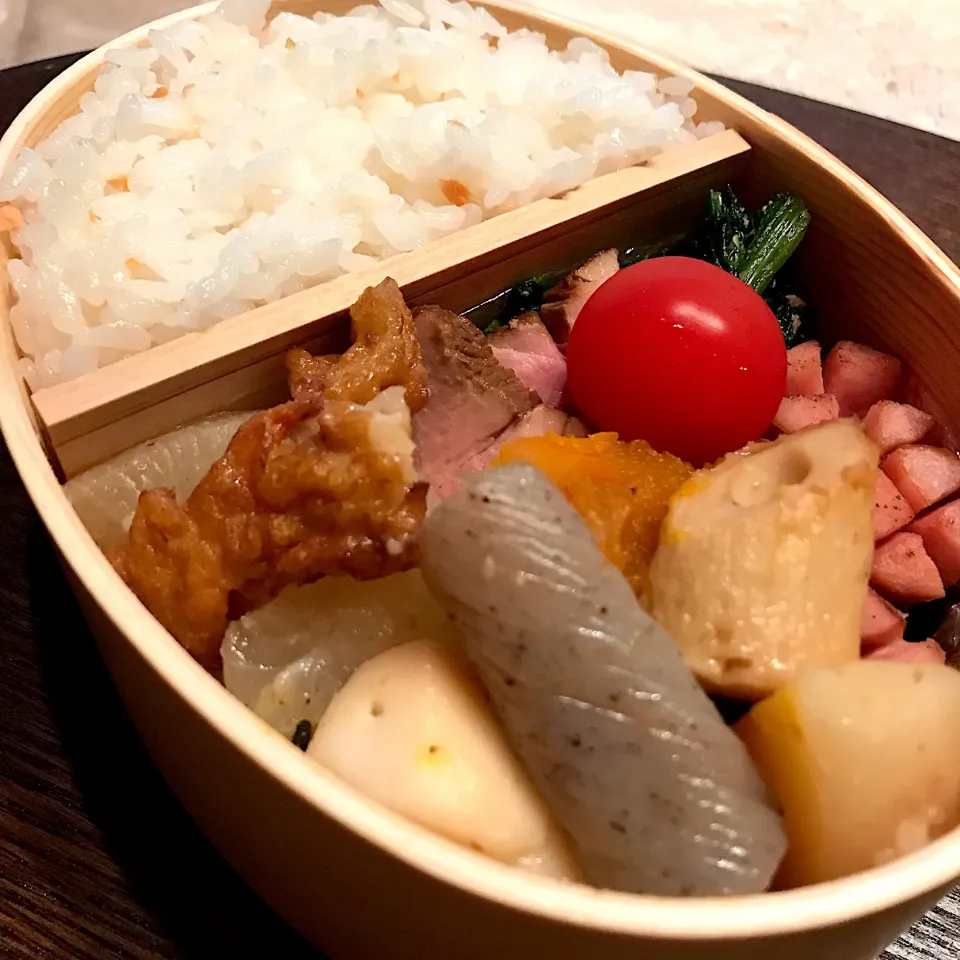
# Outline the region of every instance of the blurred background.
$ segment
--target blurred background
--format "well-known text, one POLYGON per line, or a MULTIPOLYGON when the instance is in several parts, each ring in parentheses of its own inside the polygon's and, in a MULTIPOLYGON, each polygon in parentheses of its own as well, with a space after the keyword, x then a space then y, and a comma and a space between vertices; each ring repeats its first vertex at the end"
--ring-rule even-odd
MULTIPOLYGON (((860 110, 960 140, 960 0, 588 0, 517 0, 527 7, 552 12, 608 32, 626 36, 702 68, 860 110)), ((94 47, 150 19, 193 5, 185 0, 0 0, 0 67, 94 47)))

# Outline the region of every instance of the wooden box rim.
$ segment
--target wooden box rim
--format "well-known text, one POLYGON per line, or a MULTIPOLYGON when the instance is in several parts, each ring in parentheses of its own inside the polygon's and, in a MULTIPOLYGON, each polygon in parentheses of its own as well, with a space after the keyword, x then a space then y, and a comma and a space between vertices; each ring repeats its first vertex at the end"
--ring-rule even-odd
MULTIPOLYGON (((830 926, 878 912, 941 887, 960 875, 960 828, 914 854, 855 877, 795 891, 729 899, 656 898, 596 890, 531 876, 462 848, 383 809, 306 758, 259 719, 194 662, 124 586, 73 512, 49 463, 33 423, 28 396, 10 367, 16 355, 9 323, 3 323, 0 338, 8 369, 0 379, 0 427, 23 482, 60 554, 105 615, 156 674, 223 737, 292 792, 350 830, 413 867, 475 895, 561 923, 615 933, 681 941, 759 938, 830 926)), ((531 27, 550 26, 572 30, 612 49, 620 49, 641 57, 660 73, 688 77, 703 91, 815 162, 842 191, 855 194, 890 226, 960 308, 960 270, 902 213, 832 155, 790 125, 680 63, 570 19, 530 11, 515 0, 484 0, 483 6, 521 16, 531 27)), ((66 94, 102 63, 107 49, 137 44, 150 31, 211 12, 218 4, 211 2, 153 22, 88 55, 62 73, 27 106, 0 141, 0 169, 8 163, 14 148, 52 100, 66 94)))

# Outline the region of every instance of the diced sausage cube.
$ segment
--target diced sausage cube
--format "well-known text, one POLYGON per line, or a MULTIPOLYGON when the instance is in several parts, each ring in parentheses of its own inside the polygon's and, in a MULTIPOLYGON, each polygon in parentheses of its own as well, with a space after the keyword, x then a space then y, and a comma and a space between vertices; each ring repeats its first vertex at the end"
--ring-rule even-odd
POLYGON ((921 377, 909 368, 905 368, 901 392, 897 399, 901 402, 930 413, 934 420, 933 426, 923 439, 927 444, 946 447, 953 450, 960 450, 959 438, 954 431, 944 424, 944 414, 921 377))
POLYGON ((908 524, 914 519, 915 513, 898 489, 886 474, 882 472, 878 473, 876 485, 876 503, 874 519, 875 525, 875 539, 880 540, 885 538, 908 524))
POLYGON ((886 456, 882 463, 883 472, 890 478, 916 513, 921 511, 960 490, 960 457, 945 448, 922 445, 911 445, 896 449, 886 456))
POLYGON ((785 396, 816 396, 824 393, 824 386, 820 344, 816 341, 807 341, 787 350, 787 364, 788 362, 785 396))
POLYGON ((960 581, 960 501, 955 500, 930 512, 914 521, 909 527, 907 531, 919 534, 923 540, 925 549, 937 567, 944 585, 950 586, 960 581))
POLYGON ((876 402, 897 397, 902 376, 902 366, 897 358, 863 345, 847 341, 840 341, 829 353, 824 364, 823 374, 825 392, 836 395, 839 403, 839 416, 844 417, 854 415, 863 416, 876 402))
POLYGON ((887 400, 883 400, 873 405, 864 419, 864 427, 868 435, 878 444, 883 454, 901 446, 917 443, 925 437, 935 424, 934 417, 911 405, 887 400))
POLYGON ((774 426, 784 433, 790 434, 813 425, 838 418, 838 405, 836 397, 826 394, 816 396, 787 396, 783 398, 774 420, 774 426))
POLYGON ((944 651, 935 640, 929 639, 922 642, 910 642, 900 639, 886 646, 878 648, 867 655, 866 659, 877 660, 885 660, 910 663, 919 663, 930 662, 944 664, 946 657, 944 651))
POLYGON ((876 546, 871 575, 871 584, 881 594, 896 603, 907 605, 937 599, 944 596, 943 584, 935 564, 926 552, 920 535, 915 533, 899 532, 876 546))
POLYGON ((904 615, 880 596, 872 589, 868 588, 868 592, 864 610, 861 631, 861 643, 864 650, 870 650, 887 645, 903 637, 906 619, 904 615))

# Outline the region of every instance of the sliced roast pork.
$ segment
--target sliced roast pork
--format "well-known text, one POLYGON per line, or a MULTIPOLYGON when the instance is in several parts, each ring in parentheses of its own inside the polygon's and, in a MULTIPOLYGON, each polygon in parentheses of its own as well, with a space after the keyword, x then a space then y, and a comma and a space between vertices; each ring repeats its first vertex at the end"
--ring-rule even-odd
POLYGON ((582 423, 559 410, 545 405, 540 405, 515 422, 489 443, 486 447, 462 462, 450 464, 440 473, 436 475, 431 488, 434 500, 443 500, 451 496, 460 489, 462 478, 471 471, 484 470, 491 466, 504 445, 514 440, 551 434, 582 437, 588 432, 582 423))
POLYGON ((433 491, 437 498, 441 500, 453 495, 460 488, 462 476, 468 472, 487 469, 494 461, 503 445, 515 439, 553 434, 563 434, 569 418, 559 410, 541 404, 515 422, 495 438, 490 441, 487 446, 463 462, 452 465, 452 469, 443 476, 434 484, 433 491))
POLYGON ((417 465, 421 476, 431 484, 437 493, 462 471, 465 465, 484 451, 507 429, 539 405, 539 397, 523 385, 516 375, 497 361, 483 333, 470 321, 442 308, 430 306, 420 308, 414 312, 415 328, 428 374, 429 403, 414 418, 413 435, 417 450, 417 465))
POLYGON ((566 382, 566 360, 537 314, 532 311, 515 319, 508 326, 491 335, 488 339, 495 358, 504 366, 513 371, 524 385, 538 394, 544 404, 555 407, 559 405, 566 382))
POLYGON ((587 301, 601 284, 618 272, 619 268, 618 250, 610 249, 597 254, 566 277, 546 294, 540 315, 543 322, 557 343, 565 344, 580 312, 587 301))
POLYGON ((502 433, 479 455, 465 465, 465 469, 485 469, 490 466, 504 445, 515 440, 552 434, 574 436, 584 436, 586 432, 581 422, 557 409, 546 405, 540 405, 502 433))
POLYGON ((540 403, 534 384, 552 399, 559 400, 565 375, 565 360, 537 318, 518 318, 498 341, 484 336, 472 322, 438 307, 423 307, 414 312, 414 322, 428 376, 429 403, 413 419, 413 434, 417 449, 417 466, 421 477, 431 484, 431 501, 443 500, 455 493, 465 472, 489 468, 504 444, 512 440, 552 433, 571 436, 586 436, 585 425, 548 403, 540 403), (518 371, 496 358, 508 354, 518 371))
POLYGON ((506 443, 517 439, 554 434, 563 435, 570 418, 558 409, 545 405, 540 405, 502 433, 484 453, 486 458, 485 466, 492 462, 501 447, 506 443))

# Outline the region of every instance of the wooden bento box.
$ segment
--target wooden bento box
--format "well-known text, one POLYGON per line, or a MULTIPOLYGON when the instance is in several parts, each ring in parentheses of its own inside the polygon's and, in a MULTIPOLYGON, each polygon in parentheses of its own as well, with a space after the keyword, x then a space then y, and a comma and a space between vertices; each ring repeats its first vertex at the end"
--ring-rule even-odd
MULTIPOLYGON (((615 66, 683 76, 695 82, 700 119, 723 121, 728 131, 664 154, 648 165, 608 175, 566 195, 501 215, 447 239, 328 283, 31 396, 15 372, 17 350, 9 322, 10 295, 5 283, 0 298, 4 371, 0 379, 0 421, 10 452, 53 541, 123 699, 153 757, 192 816, 239 872, 287 920, 333 957, 462 960, 502 957, 680 960, 869 960, 936 901, 960 875, 960 831, 885 867, 849 879, 792 892, 719 900, 678 900, 630 896, 534 878, 445 841, 378 806, 325 772, 258 719, 188 656, 127 589, 87 533, 62 492, 61 481, 129 446, 217 410, 259 407, 283 398, 283 353, 293 345, 330 350, 344 343, 347 308, 364 288, 392 275, 411 303, 431 302, 462 311, 527 276, 636 237, 652 239, 686 229, 699 213, 707 188, 732 182, 745 199, 760 201, 779 189, 800 193, 813 213, 812 228, 798 255, 804 288, 819 309, 827 340, 849 338, 890 350, 923 376, 927 411, 960 430, 960 336, 960 271, 910 221, 832 156, 785 123, 681 65, 606 36, 586 34, 609 50, 615 66)), ((69 68, 30 104, 0 143, 0 168, 75 112, 104 60, 102 49, 69 68)), ((507 27, 530 26, 558 45, 583 32, 555 18, 532 16, 504 0, 486 4, 507 27)), ((285 0, 273 10, 345 12, 353 0, 285 0)), ((211 3, 150 26, 167 25, 211 11, 211 3)), ((110 46, 133 47, 147 36, 146 26, 110 46)))

